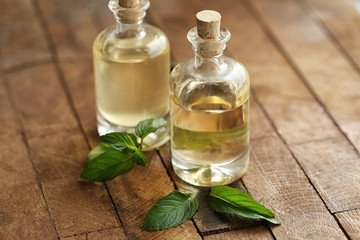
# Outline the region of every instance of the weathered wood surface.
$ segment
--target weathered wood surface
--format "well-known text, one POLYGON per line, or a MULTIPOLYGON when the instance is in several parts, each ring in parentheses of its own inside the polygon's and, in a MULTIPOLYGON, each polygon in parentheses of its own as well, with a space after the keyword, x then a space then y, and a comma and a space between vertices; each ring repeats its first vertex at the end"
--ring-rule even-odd
POLYGON ((186 38, 187 31, 195 25, 195 13, 206 8, 217 10, 222 14, 222 23, 233 33, 225 52, 243 63, 248 69, 252 78, 251 121, 251 136, 252 146, 249 170, 241 180, 232 185, 248 192, 257 200, 272 209, 283 223, 278 227, 261 222, 229 222, 224 217, 212 212, 206 203, 208 191, 195 188, 181 181, 172 171, 169 152, 147 152, 150 163, 145 168, 140 166, 131 172, 106 183, 90 183, 79 179, 86 155, 99 142, 96 131, 95 108, 91 46, 96 35, 113 21, 113 16, 107 8, 107 1, 87 0, 76 1, 64 0, 0 0, 0 136, 2 143, 0 149, 0 239, 232 239, 359 239, 360 171, 360 89, 360 54, 359 14, 351 1, 291 0, 226 0, 222 1, 212 0, 152 0, 147 20, 163 29, 168 35, 172 48, 172 59, 178 62, 194 54, 186 38), (175 189, 193 192, 200 198, 201 208, 192 220, 178 227, 165 231, 147 232, 140 229, 146 213, 157 200, 175 189))

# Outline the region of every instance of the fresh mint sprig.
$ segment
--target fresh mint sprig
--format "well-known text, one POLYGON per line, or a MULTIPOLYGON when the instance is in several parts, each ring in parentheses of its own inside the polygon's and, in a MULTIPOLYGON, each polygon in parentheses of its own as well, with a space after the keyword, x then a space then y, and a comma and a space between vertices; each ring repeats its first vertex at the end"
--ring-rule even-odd
POLYGON ((135 128, 135 134, 124 132, 117 132, 106 134, 100 137, 102 142, 91 151, 88 155, 85 166, 80 176, 81 178, 93 181, 107 181, 112 179, 121 174, 127 173, 133 169, 136 164, 143 166, 146 166, 148 162, 146 157, 141 150, 143 148, 144 140, 148 135, 167 125, 168 123, 164 118, 151 118, 142 121, 137 124, 135 128), (140 143, 138 140, 139 137, 140 143))

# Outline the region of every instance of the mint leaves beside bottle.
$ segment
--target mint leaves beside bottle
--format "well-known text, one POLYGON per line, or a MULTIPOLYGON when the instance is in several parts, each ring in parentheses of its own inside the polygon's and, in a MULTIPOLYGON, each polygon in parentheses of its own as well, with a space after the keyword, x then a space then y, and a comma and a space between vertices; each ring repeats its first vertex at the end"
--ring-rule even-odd
POLYGON ((168 123, 164 118, 151 118, 142 121, 137 124, 135 128, 135 134, 123 132, 116 132, 107 134, 100 136, 102 142, 90 152, 86 161, 86 165, 83 170, 80 176, 81 178, 92 181, 107 181, 112 179, 121 174, 124 174, 132 170, 135 166, 135 164, 145 166, 148 162, 142 151, 144 143, 143 142, 144 138, 150 134, 167 125, 168 123), (139 137, 140 141, 137 141, 139 137))
MULTIPOLYGON (((153 118, 140 121, 135 128, 135 134, 123 132, 115 132, 100 136, 102 142, 92 150, 90 152, 86 160, 86 164, 80 176, 81 178, 92 181, 107 181, 112 179, 121 174, 124 174, 132 170, 136 164, 146 166, 148 162, 146 157, 143 152, 144 146, 144 139, 150 134, 163 127, 168 126, 168 122, 162 118, 153 118)), ((145 218, 141 229, 149 231, 162 230, 174 227, 184 223, 194 216, 199 206, 199 201, 190 193, 183 193, 176 190, 161 199, 150 209, 145 218)), ((280 224, 280 221, 276 219, 274 214, 268 209, 254 200, 251 196, 237 189, 226 186, 216 186, 211 188, 208 202, 211 208, 216 212, 227 215, 236 216, 253 219, 263 219, 273 224, 280 224)))
MULTIPOLYGON (((194 216, 199 206, 198 200, 191 193, 182 193, 177 190, 158 200, 158 202, 150 209, 145 218, 141 229, 149 231, 162 230, 177 226, 185 222, 194 216)), ((280 224, 280 221, 276 219, 274 214, 264 206, 255 201, 252 197, 240 190, 226 186, 216 186, 211 188, 211 190, 208 201, 211 208, 216 212, 230 216, 239 216, 256 220, 263 219, 273 224, 280 224)))

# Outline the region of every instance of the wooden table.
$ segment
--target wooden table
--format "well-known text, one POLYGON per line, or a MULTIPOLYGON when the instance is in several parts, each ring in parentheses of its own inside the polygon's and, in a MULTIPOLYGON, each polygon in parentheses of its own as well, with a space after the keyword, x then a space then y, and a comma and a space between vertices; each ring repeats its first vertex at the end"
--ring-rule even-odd
POLYGON ((91 45, 94 38, 102 29, 115 22, 105 0, 0 0, 0 49, 1 53, 0 96, 0 239, 207 239, 360 239, 360 16, 351 0, 159 0, 152 0, 147 20, 165 31, 171 41, 173 61, 180 61, 194 54, 186 38, 187 31, 195 25, 195 12, 205 9, 216 9, 223 15, 222 22, 232 33, 226 52, 247 66, 251 76, 251 161, 247 174, 234 185, 243 188, 257 200, 271 209, 282 222, 280 226, 269 225, 264 222, 230 222, 212 212, 206 204, 206 191, 199 192, 201 208, 191 221, 170 230, 153 232, 142 231, 141 227, 145 214, 158 199, 175 189, 194 191, 192 187, 179 180, 172 171, 168 151, 147 153, 151 163, 145 167, 139 167, 127 174, 105 183, 90 183, 79 178, 87 154, 99 141, 96 128, 91 45))

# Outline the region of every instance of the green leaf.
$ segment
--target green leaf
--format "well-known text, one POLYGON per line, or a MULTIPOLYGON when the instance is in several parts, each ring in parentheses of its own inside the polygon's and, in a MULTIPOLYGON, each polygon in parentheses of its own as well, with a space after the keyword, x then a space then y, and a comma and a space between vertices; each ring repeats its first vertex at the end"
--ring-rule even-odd
POLYGON ((275 214, 268 209, 264 206, 257 202, 249 195, 237 189, 226 186, 217 186, 212 188, 210 193, 209 204, 214 211, 227 214, 232 214, 239 215, 246 218, 259 219, 264 219, 274 224, 280 224, 280 221, 275 218, 275 214))
POLYGON ((109 145, 102 143, 99 144, 89 152, 89 153, 86 160, 86 164, 90 161, 91 161, 99 155, 110 150, 112 150, 112 149, 109 145))
POLYGON ((174 191, 166 196, 158 200, 156 204, 150 209, 145 218, 143 224, 142 229, 148 231, 161 230, 171 228, 179 225, 185 222, 191 218, 196 212, 199 206, 198 199, 191 197, 193 195, 189 193, 182 193, 178 191, 174 191))
POLYGON ((117 176, 121 174, 127 173, 135 167, 135 163, 131 159, 133 155, 131 154, 125 153, 115 150, 109 150, 99 155, 92 160, 88 162, 80 176, 81 178, 86 179, 92 181, 105 181, 110 180, 117 176))
POLYGON ((156 131, 162 127, 166 126, 168 123, 169 122, 162 118, 151 118, 139 122, 136 126, 135 128, 135 132, 137 136, 143 139, 144 138, 151 133, 155 132, 156 131))
POLYGON ((115 149, 121 151, 128 148, 132 149, 132 150, 138 146, 137 137, 133 134, 128 133, 124 132, 112 132, 114 133, 110 133, 100 136, 101 141, 106 144, 115 149))
POLYGON ((146 156, 139 150, 137 148, 133 154, 133 156, 132 160, 137 164, 142 166, 146 166, 148 162, 146 156))

